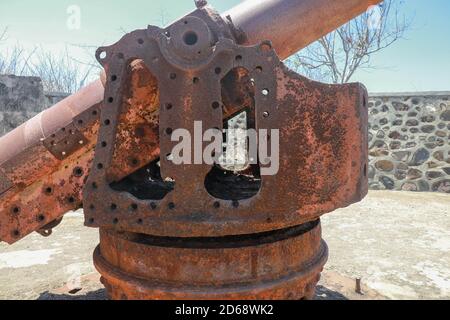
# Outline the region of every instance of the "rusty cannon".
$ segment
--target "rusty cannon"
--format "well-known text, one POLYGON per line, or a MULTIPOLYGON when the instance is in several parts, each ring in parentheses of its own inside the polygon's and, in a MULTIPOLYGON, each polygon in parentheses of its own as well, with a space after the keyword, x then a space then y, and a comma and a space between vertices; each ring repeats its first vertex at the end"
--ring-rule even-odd
POLYGON ((104 69, 101 79, 43 112, 0 139, 0 240, 11 244, 35 231, 48 237, 67 211, 84 208, 85 226, 100 229, 100 243, 94 253, 94 262, 111 299, 311 299, 328 255, 327 247, 321 236, 320 216, 359 201, 367 194, 367 91, 361 84, 328 85, 309 80, 286 68, 282 60, 381 1, 357 0, 249 0, 221 15, 204 1, 196 1, 197 9, 164 28, 153 26, 129 33, 113 45, 99 48, 95 56, 104 69), (217 149, 208 144, 232 128, 256 132, 257 140, 248 135, 219 141, 217 149), (239 166, 223 163, 237 149, 244 160, 239 166), (182 136, 188 148, 177 152, 182 136))

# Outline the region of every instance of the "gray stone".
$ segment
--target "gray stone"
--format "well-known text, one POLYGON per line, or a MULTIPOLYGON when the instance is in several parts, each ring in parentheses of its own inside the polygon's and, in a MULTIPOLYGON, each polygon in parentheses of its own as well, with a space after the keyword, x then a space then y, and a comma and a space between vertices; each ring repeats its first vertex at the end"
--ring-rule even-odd
POLYGON ((416 191, 418 190, 417 185, 411 182, 406 182, 408 183, 403 184, 401 188, 404 191, 416 191))
POLYGON ((435 121, 437 119, 432 115, 425 115, 427 116, 423 116, 421 119, 422 122, 430 123, 435 121))
POLYGON ((425 173, 427 174, 426 175, 427 179, 432 180, 442 177, 444 174, 443 172, 439 171, 429 171, 425 173))
POLYGON ((437 182, 433 184, 432 189, 433 191, 438 192, 450 193, 450 179, 446 179, 437 182))
POLYGON ((442 169, 445 173, 445 174, 450 175, 450 167, 445 167, 442 169))
POLYGON ((397 150, 401 148, 401 142, 397 141, 394 141, 390 143, 390 149, 395 150, 397 150))
POLYGON ((450 110, 448 110, 444 111, 440 116, 440 119, 444 121, 450 121, 450 110))
POLYGON ((371 165, 370 164, 368 171, 368 177, 369 179, 373 179, 375 176, 376 171, 374 167, 371 165))
POLYGON ((387 118, 383 118, 379 120, 379 124, 382 125, 386 125, 388 123, 388 119, 387 118))
POLYGON ((408 164, 411 166, 419 166, 426 162, 430 156, 430 152, 426 149, 424 148, 420 148, 414 153, 411 162, 408 164))
POLYGON ((444 155, 443 151, 437 151, 433 153, 433 157, 437 160, 440 161, 444 161, 444 155))
POLYGON ((414 119, 410 119, 406 122, 406 126, 417 126, 419 125, 419 121, 414 119))
POLYGON ((405 179, 407 175, 406 171, 400 170, 396 170, 394 174, 394 177, 398 180, 403 180, 405 179))
POLYGON ((386 176, 381 176, 379 179, 379 180, 384 186, 387 190, 393 190, 395 186, 395 185, 394 181, 390 178, 386 176))
POLYGON ((410 180, 415 180, 421 178, 423 174, 422 171, 421 171, 417 169, 409 169, 407 175, 407 179, 410 180))
POLYGON ((392 104, 396 111, 407 111, 409 110, 409 106, 406 104, 398 102, 393 102, 392 104))
POLYGON ((400 139, 401 135, 398 131, 394 131, 389 134, 389 138, 393 139, 395 140, 400 139))
POLYGON ((430 133, 434 131, 435 130, 435 126, 433 125, 426 125, 421 127, 422 132, 426 133, 430 133))
POLYGON ((428 191, 430 190, 430 186, 429 186, 428 182, 427 182, 423 180, 420 180, 418 181, 419 191, 424 192, 428 191))
POLYGON ((407 151, 396 151, 398 152, 393 152, 392 155, 394 159, 394 160, 401 161, 408 161, 409 158, 411 154, 411 152, 407 151))

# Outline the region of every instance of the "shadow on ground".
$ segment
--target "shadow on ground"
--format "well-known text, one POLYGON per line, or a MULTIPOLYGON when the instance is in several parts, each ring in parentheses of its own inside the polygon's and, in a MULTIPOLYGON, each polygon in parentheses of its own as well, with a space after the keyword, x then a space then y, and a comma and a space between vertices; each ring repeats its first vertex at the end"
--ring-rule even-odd
MULTIPOLYGON (((98 290, 89 292, 82 294, 61 294, 51 293, 47 291, 40 294, 39 298, 36 300, 107 300, 105 289, 100 289, 98 290)), ((314 300, 347 300, 347 298, 343 295, 338 292, 328 289, 322 286, 317 286, 314 300)))
POLYGON ((39 300, 107 300, 105 289, 97 289, 99 290, 89 292, 82 294, 61 294, 51 293, 47 291, 40 294, 40 296, 36 299, 39 300))

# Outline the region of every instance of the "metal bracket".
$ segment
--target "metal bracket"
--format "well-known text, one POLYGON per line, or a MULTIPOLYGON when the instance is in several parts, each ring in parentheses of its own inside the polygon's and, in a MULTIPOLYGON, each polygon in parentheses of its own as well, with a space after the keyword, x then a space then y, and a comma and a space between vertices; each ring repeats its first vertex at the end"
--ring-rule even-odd
POLYGON ((80 131, 76 127, 74 123, 72 122, 47 138, 43 142, 44 145, 57 159, 62 160, 66 158, 84 146, 88 141, 80 131))

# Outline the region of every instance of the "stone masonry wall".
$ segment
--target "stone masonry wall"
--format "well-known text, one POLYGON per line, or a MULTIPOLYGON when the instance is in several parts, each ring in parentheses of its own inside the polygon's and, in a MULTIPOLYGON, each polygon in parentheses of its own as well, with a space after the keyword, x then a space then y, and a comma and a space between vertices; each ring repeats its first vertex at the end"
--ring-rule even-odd
MULTIPOLYGON (((450 127, 450 92, 433 92, 429 93, 393 94, 372 94, 369 103, 369 189, 405 190, 410 191, 430 191, 450 193, 450 147, 449 143, 450 127)), ((58 102, 68 95, 64 93, 44 93, 40 79, 32 77, 0 76, 0 137, 44 109, 58 102)))
POLYGON ((449 143, 450 129, 450 92, 433 92, 429 93, 393 94, 372 94, 369 103, 369 189, 379 189, 417 191, 429 191, 450 193, 450 147, 449 143))
POLYGON ((41 79, 36 77, 19 77, 11 75, 0 75, 0 136, 10 131, 46 108, 51 106, 69 95, 65 93, 48 93, 44 92, 41 79))

